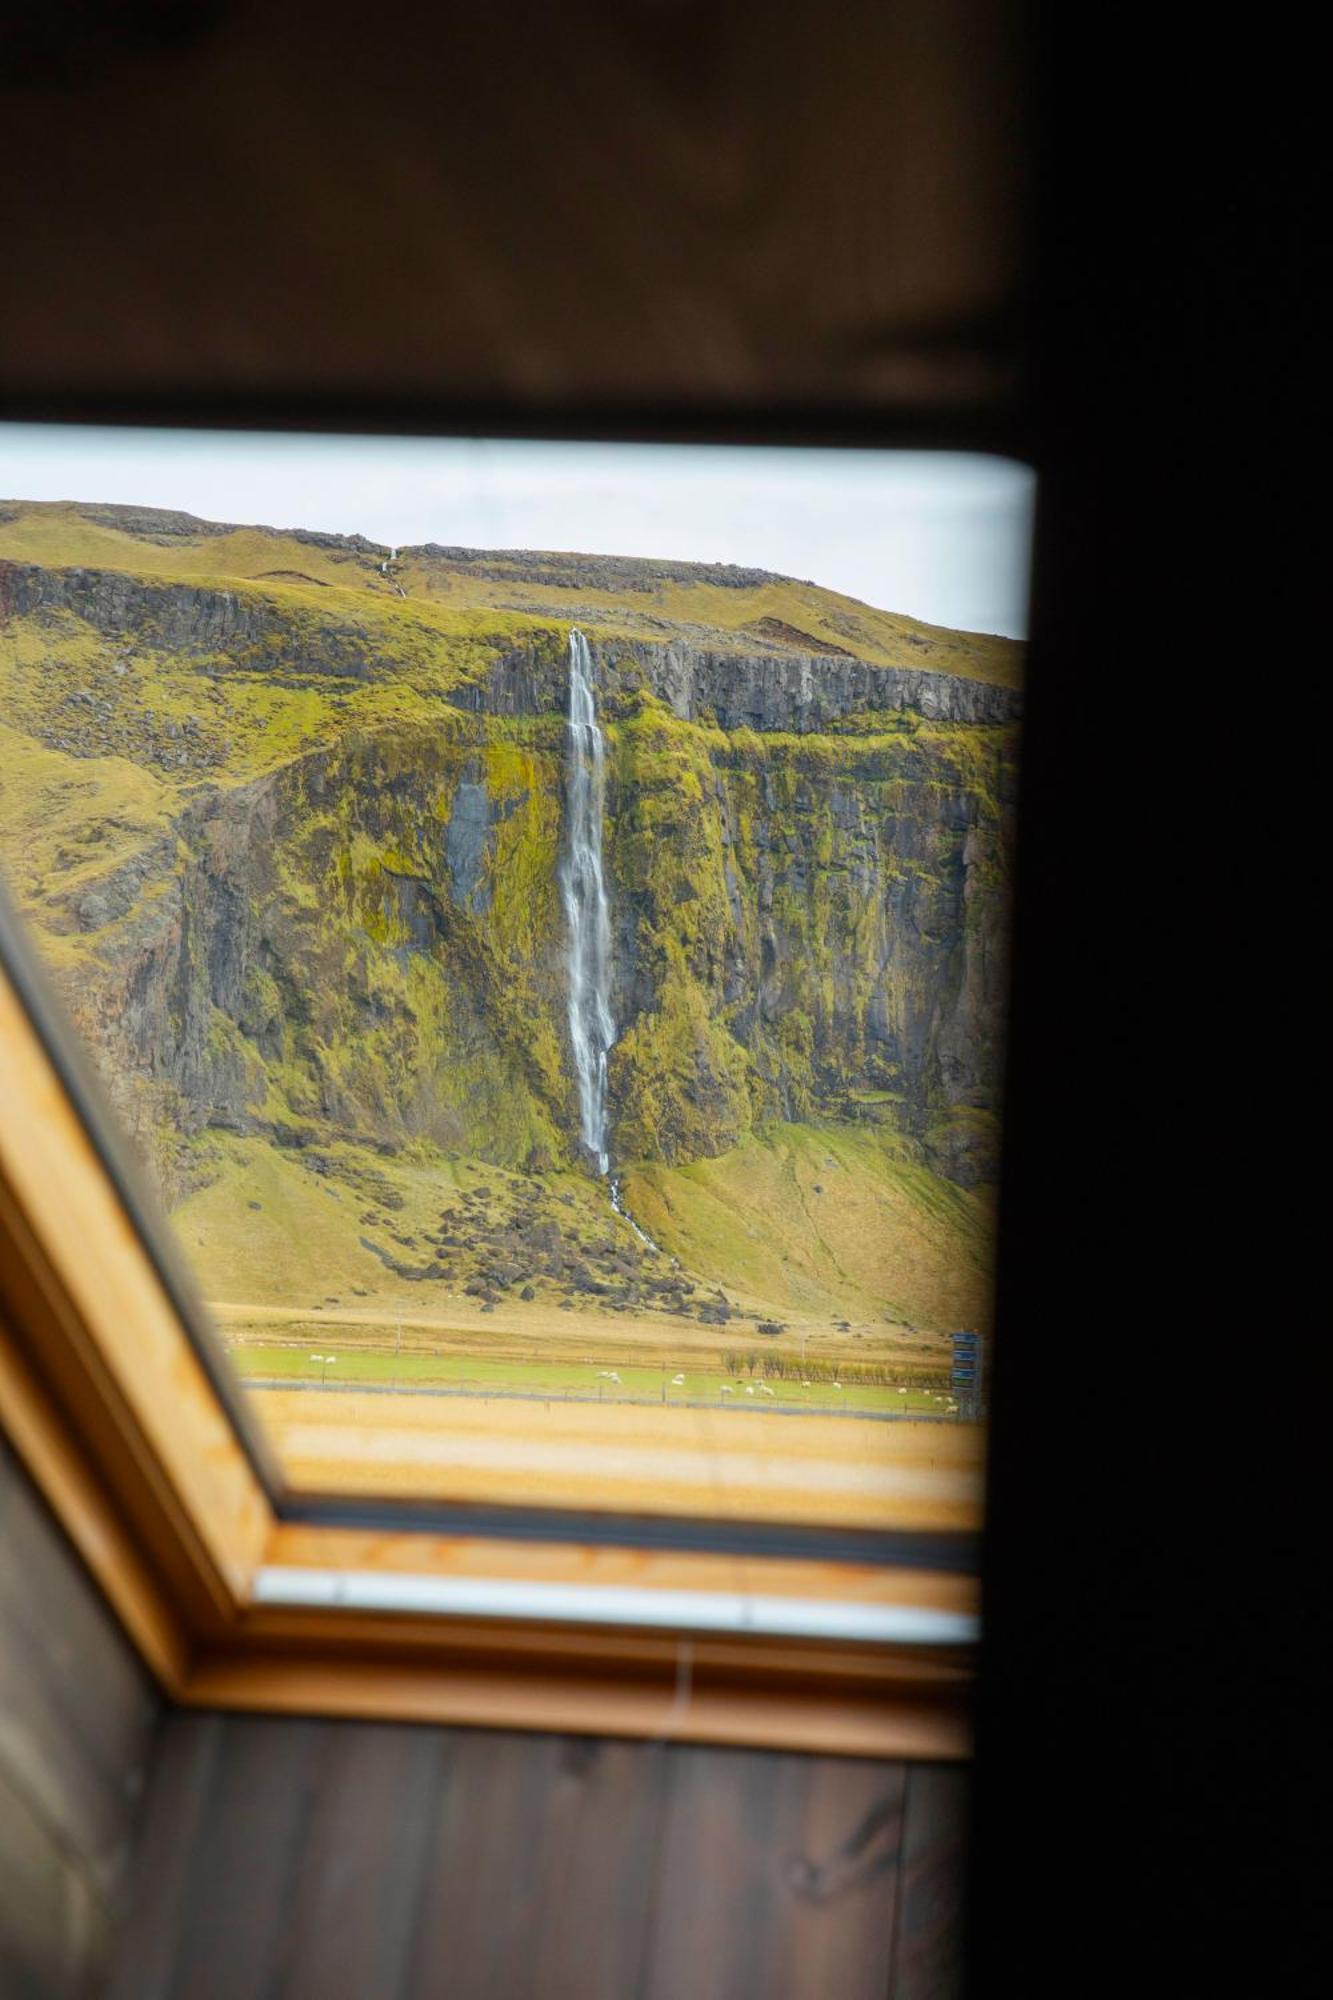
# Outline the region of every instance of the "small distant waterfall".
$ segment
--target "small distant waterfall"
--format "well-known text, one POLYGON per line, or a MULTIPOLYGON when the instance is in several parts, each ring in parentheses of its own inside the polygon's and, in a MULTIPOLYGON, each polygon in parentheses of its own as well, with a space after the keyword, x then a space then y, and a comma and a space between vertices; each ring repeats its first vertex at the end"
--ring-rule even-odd
POLYGON ((568 1019, 579 1096, 581 1139, 603 1176, 609 1171, 607 1119, 607 1057, 616 1035, 610 1008, 611 941, 609 911, 603 871, 604 739, 596 720, 590 649, 584 635, 575 627, 570 634, 566 788, 567 838, 559 878, 567 929, 568 1019))

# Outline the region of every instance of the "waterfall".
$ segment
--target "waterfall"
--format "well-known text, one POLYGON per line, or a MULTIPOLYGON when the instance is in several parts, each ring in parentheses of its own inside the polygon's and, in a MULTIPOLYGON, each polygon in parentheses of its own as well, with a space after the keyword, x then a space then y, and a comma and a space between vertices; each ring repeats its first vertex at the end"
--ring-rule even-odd
POLYGON ((625 1221, 637 1237, 652 1251, 661 1253, 661 1247, 656 1241, 638 1222, 625 1205, 619 1178, 612 1175, 609 1181, 609 1198, 613 1211, 625 1221))
POLYGON ((610 919, 603 871, 604 739, 596 720, 590 649, 582 631, 570 629, 566 791, 567 841, 559 875, 567 932, 568 1020, 579 1098, 581 1138, 602 1176, 609 1171, 607 1120, 607 1056, 616 1034, 610 1010, 610 919))

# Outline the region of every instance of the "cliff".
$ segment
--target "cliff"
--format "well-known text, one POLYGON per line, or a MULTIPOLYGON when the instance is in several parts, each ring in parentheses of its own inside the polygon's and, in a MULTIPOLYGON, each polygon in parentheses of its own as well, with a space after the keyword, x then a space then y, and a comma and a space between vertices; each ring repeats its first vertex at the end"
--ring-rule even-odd
POLYGON ((678 1170, 740 1149, 774 1125, 868 1127, 902 1158, 967 1189, 994 1178, 1017 723, 1017 647, 932 631, 766 573, 598 558, 381 550, 356 538, 297 538, 137 510, 11 508, 0 519, 0 648, 4 677, 0 860, 169 1200, 208 1177, 206 1134, 226 1132, 301 1153, 335 1145, 434 1148, 521 1172, 579 1170, 565 1028, 564 939, 558 896, 568 626, 588 632, 608 750, 606 858, 614 924, 612 1155, 648 1192, 678 1170), (240 575, 198 573, 230 546, 240 575))

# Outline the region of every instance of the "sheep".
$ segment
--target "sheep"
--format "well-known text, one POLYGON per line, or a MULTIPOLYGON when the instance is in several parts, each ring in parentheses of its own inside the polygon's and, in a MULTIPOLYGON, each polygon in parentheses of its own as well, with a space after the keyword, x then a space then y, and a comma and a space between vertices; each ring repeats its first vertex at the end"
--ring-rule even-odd
POLYGON ((685 1383, 685 1378, 683 1374, 678 1374, 672 1378, 672 1386, 681 1386, 685 1383))

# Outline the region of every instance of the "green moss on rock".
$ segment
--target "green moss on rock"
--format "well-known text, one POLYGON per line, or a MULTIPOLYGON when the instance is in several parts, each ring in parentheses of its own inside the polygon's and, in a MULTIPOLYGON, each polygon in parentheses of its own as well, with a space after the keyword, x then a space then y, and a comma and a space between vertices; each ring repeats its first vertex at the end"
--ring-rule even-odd
MULTIPOLYGON (((569 625, 540 608, 561 585, 518 565, 513 604, 485 603, 478 572, 419 551, 400 569, 415 595, 398 601, 363 550, 321 550, 298 575, 296 543, 277 562, 262 530, 190 537, 175 529, 149 545, 131 585, 92 571, 86 593, 8 620, 0 664, 7 766, 0 795, 0 851, 55 967, 127 1103, 164 1191, 204 1169, 179 1164, 203 1128, 353 1135, 400 1148, 418 1143, 507 1165, 576 1166, 558 870, 563 826, 564 730, 559 713, 522 713, 518 689, 559 686, 569 625), (225 559, 248 566, 214 602, 225 559), (225 647, 206 639, 218 619, 234 634, 225 647)), ((741 648, 838 632, 872 661, 894 657, 895 631, 779 578, 748 584, 763 615, 733 621, 739 583, 656 574, 616 589, 611 569, 586 585, 586 604, 615 668, 602 705, 608 740, 606 854, 615 937, 613 1148, 618 1163, 679 1169, 743 1149, 774 1125, 835 1120, 895 1132, 961 1183, 992 1176, 1015 742, 1012 724, 954 723, 865 706, 816 732, 687 721, 651 692, 639 638, 708 603, 741 648)), ((70 561, 107 560, 129 531, 61 510, 11 528, 18 555, 52 544, 70 561)), ((919 640, 976 678, 1013 679, 961 634, 919 640)))

